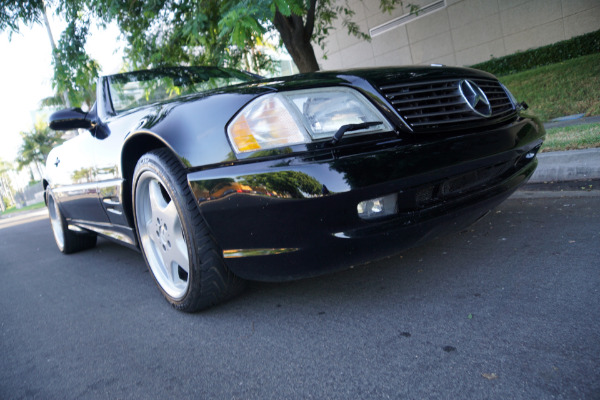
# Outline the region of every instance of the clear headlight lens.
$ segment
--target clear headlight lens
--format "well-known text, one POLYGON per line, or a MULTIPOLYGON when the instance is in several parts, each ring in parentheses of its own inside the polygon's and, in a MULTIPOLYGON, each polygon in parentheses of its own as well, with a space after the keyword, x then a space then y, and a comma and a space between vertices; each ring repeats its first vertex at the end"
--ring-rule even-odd
POLYGON ((329 138, 344 125, 376 121, 382 124, 361 130, 350 132, 348 134, 393 130, 387 120, 361 95, 352 89, 344 88, 327 88, 287 92, 262 96, 249 104, 234 118, 227 128, 227 133, 237 153, 267 149, 309 142, 313 139, 329 138))
MULTIPOLYGON (((372 104, 367 101, 364 97, 352 89, 344 88, 326 88, 319 89, 296 91, 282 93, 302 116, 312 137, 316 139, 331 137, 343 125, 377 121, 384 123, 386 129, 391 129, 388 123, 375 108, 372 104)), ((370 131, 378 131, 383 130, 381 125, 367 130, 370 131)))

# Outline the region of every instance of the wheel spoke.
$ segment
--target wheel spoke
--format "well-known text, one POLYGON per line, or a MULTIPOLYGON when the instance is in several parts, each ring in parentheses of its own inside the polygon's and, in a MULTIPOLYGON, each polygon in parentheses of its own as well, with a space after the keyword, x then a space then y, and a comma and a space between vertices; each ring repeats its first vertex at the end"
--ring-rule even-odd
POLYGON ((173 201, 171 201, 164 210, 163 217, 163 221, 166 226, 166 233, 167 239, 165 256, 167 257, 166 261, 172 266, 172 271, 171 271, 173 283, 177 285, 187 281, 187 277, 184 280, 180 279, 178 268, 181 267, 189 275, 189 261, 186 244, 183 238, 183 234, 182 230, 181 221, 175 205, 173 201))
MULTIPOLYGON (((145 236, 149 239, 156 243, 158 243, 159 239, 157 228, 157 224, 151 219, 149 219, 146 223, 146 229, 145 236)), ((141 239, 144 240, 144 238, 141 239)))
POLYGON ((173 201, 170 201, 165 207, 162 211, 161 215, 161 219, 163 223, 167 225, 169 231, 173 232, 177 225, 180 225, 178 212, 175 205, 173 201))
POLYGON ((156 180, 152 179, 149 183, 148 188, 151 211, 152 217, 155 218, 163 214, 163 210, 167 207, 167 203, 164 198, 160 187, 160 183, 156 180))
POLYGON ((171 248, 169 252, 171 258, 173 262, 183 269, 187 273, 189 273, 189 260, 187 250, 185 243, 182 239, 183 245, 178 241, 173 242, 171 248))
POLYGON ((147 255, 152 255, 152 262, 153 270, 155 274, 160 274, 163 276, 167 276, 167 271, 165 271, 164 255, 162 250, 159 245, 154 240, 150 239, 145 244, 147 247, 147 255))
POLYGON ((174 282, 174 278, 173 269, 171 265, 170 254, 169 256, 168 251, 165 251, 159 244, 159 250, 162 260, 162 265, 163 273, 164 271, 166 277, 170 282, 174 282))

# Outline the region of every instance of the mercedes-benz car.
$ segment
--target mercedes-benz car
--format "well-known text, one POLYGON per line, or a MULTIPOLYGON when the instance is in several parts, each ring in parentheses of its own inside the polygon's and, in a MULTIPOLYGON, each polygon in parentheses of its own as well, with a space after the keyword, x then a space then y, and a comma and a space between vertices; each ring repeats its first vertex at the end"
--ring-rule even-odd
POLYGON ((52 113, 49 124, 54 130, 78 130, 79 134, 52 150, 48 157, 44 187, 53 233, 60 252, 70 253, 95 246, 97 234, 140 250, 162 294, 176 309, 191 312, 213 305, 240 292, 246 280, 282 281, 319 275, 394 254, 427 239, 464 228, 486 214, 529 179, 537 165, 536 155, 544 139, 544 129, 493 75, 472 69, 435 66, 416 66, 313 73, 266 80, 248 73, 218 67, 174 67, 104 76, 98 80, 96 104, 87 112, 75 108, 52 113))

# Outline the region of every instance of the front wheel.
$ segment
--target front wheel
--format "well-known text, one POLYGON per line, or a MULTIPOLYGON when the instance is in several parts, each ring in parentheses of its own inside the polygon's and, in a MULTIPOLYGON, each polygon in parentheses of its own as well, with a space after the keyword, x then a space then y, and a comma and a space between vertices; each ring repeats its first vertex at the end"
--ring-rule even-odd
POLYGON ((135 221, 140 245, 145 260, 159 288, 167 300, 177 309, 188 312, 194 312, 222 301, 240 291, 243 286, 243 281, 233 275, 225 265, 216 243, 209 233, 207 226, 199 211, 187 182, 187 176, 178 159, 165 148, 145 154, 137 163, 134 174, 133 198, 135 221))

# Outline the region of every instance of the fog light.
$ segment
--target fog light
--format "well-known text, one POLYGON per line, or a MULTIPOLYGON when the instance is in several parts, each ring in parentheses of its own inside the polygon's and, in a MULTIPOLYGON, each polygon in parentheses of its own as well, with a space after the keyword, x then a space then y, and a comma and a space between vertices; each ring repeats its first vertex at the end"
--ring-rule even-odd
POLYGON ((381 217, 391 215, 396 213, 397 199, 397 194, 391 194, 386 196, 372 199, 360 202, 357 206, 357 211, 360 218, 365 219, 372 219, 381 217))

